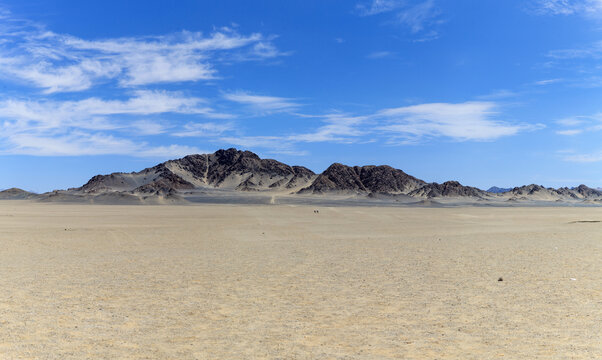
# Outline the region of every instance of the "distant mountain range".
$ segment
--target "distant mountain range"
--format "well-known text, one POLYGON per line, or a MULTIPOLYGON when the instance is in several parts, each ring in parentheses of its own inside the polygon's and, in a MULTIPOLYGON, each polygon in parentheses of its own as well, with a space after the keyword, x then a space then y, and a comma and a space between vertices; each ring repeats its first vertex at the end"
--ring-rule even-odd
POLYGON ((499 194, 497 193, 503 193, 508 192, 512 190, 512 188, 501 188, 494 186, 487 190, 487 192, 499 194))
POLYGON ((138 172, 126 173, 116 173, 95 176, 81 187, 40 194, 29 193, 19 189, 11 189, 0 192, 0 199, 25 199, 47 201, 109 203, 166 203, 228 201, 237 198, 244 202, 274 202, 292 203, 325 199, 332 201, 350 200, 359 201, 380 201, 402 203, 422 203, 427 200, 436 199, 438 203, 484 203, 498 204, 528 202, 562 202, 602 204, 602 191, 582 185, 574 188, 546 188, 535 184, 507 189, 493 187, 486 191, 463 185, 454 180, 442 183, 428 183, 389 166, 349 166, 337 163, 330 165, 321 175, 301 166, 291 166, 272 159, 262 159, 251 151, 219 150, 212 154, 192 155, 162 163, 138 172))

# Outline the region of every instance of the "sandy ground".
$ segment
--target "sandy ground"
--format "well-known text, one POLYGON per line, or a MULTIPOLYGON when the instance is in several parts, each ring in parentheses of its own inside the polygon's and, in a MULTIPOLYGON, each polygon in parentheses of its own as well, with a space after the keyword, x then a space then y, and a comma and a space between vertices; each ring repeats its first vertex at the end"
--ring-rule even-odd
POLYGON ((0 359, 474 359, 602 359, 602 223, 571 223, 583 220, 602 220, 602 208, 321 208, 317 215, 312 207, 207 205, 187 206, 119 206, 40 204, 5 200, 0 203, 0 359))

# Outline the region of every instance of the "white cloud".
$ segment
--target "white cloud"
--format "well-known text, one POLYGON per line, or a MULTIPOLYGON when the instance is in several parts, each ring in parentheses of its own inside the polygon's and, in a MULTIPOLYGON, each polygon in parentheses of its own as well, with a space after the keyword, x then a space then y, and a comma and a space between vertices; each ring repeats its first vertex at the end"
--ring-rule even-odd
POLYGON ((505 89, 499 89, 485 95, 479 96, 476 98, 483 100, 494 100, 508 98, 515 97, 519 95, 517 92, 512 91, 505 89))
POLYGON ((551 51, 546 55, 549 57, 558 60, 574 59, 585 58, 591 58, 598 59, 602 57, 602 41, 598 41, 585 47, 571 49, 567 49, 555 50, 551 51))
POLYGON ((247 148, 255 147, 272 148, 288 148, 292 145, 290 141, 279 136, 243 136, 239 137, 223 137, 219 139, 220 141, 239 146, 247 148))
POLYGON ((369 3, 359 3, 356 7, 361 16, 370 16, 387 13, 394 13, 392 22, 403 26, 412 34, 417 37, 414 41, 428 41, 438 38, 438 33, 434 27, 443 21, 439 19, 440 11, 435 4, 434 0, 407 1, 401 0, 373 0, 369 3))
POLYGON ((369 118, 369 116, 354 116, 343 114, 330 114, 323 116, 322 121, 326 124, 319 127, 314 131, 312 132, 296 134, 289 137, 289 141, 306 142, 336 142, 349 143, 354 142, 363 135, 367 134, 370 131, 361 127, 369 118))
POLYGON ((567 136, 572 136, 580 134, 584 131, 580 129, 570 129, 568 130, 562 130, 556 131, 557 134, 567 136))
POLYGON ((367 55, 366 57, 372 59, 379 59, 388 57, 392 55, 393 55, 393 53, 389 51, 376 51, 378 52, 373 52, 367 55))
POLYGON ((558 83, 563 81, 563 79, 557 78, 553 79, 549 79, 537 81, 533 84, 540 86, 544 86, 553 84, 558 83))
POLYGON ((431 25, 433 21, 439 14, 439 10, 435 7, 434 0, 428 0, 419 3, 397 14, 397 18, 400 23, 406 25, 410 29, 412 33, 418 33, 424 30, 427 26, 431 25))
POLYGON ((112 125, 103 117, 115 115, 145 115, 169 113, 191 114, 217 118, 228 118, 232 115, 217 113, 208 106, 203 99, 192 97, 187 97, 179 93, 160 91, 141 91, 134 91, 134 96, 124 100, 104 100, 96 97, 75 101, 38 101, 11 99, 0 101, 0 118, 17 127, 21 126, 41 128, 55 128, 69 126, 87 129, 98 129, 99 123, 105 128, 118 128, 124 125, 112 125))
POLYGON ((565 155, 563 158, 564 161, 582 163, 589 163, 598 162, 602 161, 602 152, 596 152, 598 153, 584 154, 565 155))
MULTIPOLYGON (((203 99, 185 96, 178 92, 154 91, 134 91, 132 97, 121 100, 106 100, 98 98, 88 98, 76 101, 38 101, 15 99, 0 100, 0 154, 61 155, 123 154, 137 156, 149 156, 160 153, 173 154, 186 148, 175 145, 156 147, 133 140, 140 137, 165 133, 168 129, 179 128, 178 122, 158 121, 148 117, 169 114, 222 118, 228 118, 232 116, 214 112, 203 99)), ((179 131, 187 131, 185 126, 179 131)))
POLYGON ((150 120, 138 120, 131 123, 131 128, 135 130, 135 134, 144 136, 149 135, 157 135, 162 134, 166 132, 168 127, 162 123, 150 120))
POLYGON ((406 0, 373 0, 368 4, 358 4, 356 7, 362 16, 369 16, 383 13, 392 11, 406 6, 406 0))
POLYGON ((480 101, 460 103, 430 103, 404 107, 386 109, 362 116, 340 113, 321 115, 293 114, 304 119, 319 119, 321 124, 308 131, 282 135, 226 136, 220 137, 218 141, 241 147, 270 149, 280 153, 299 153, 298 147, 300 143, 328 142, 333 143, 359 143, 381 141, 395 145, 404 145, 430 141, 436 138, 448 138, 457 141, 492 141, 502 137, 515 135, 521 132, 541 129, 543 125, 515 124, 498 120, 497 103, 480 101))
POLYGON ((189 154, 203 152, 197 148, 178 145, 160 146, 151 146, 144 142, 136 143, 128 139, 119 138, 109 135, 74 131, 60 135, 46 135, 27 133, 20 133, 14 134, 4 141, 9 143, 0 150, 0 154, 16 154, 40 156, 71 156, 94 155, 127 155, 139 157, 180 157, 189 154))
POLYGON ((578 135, 585 132, 589 133, 602 130, 602 113, 597 113, 592 115, 586 116, 577 116, 560 119, 555 122, 559 125, 565 127, 572 127, 569 129, 565 129, 557 130, 556 133, 560 135, 571 136, 578 135))
POLYGON ((221 135, 226 132, 235 130, 234 124, 230 123, 223 123, 208 122, 204 123, 189 123, 183 126, 182 130, 171 134, 172 136, 181 137, 213 137, 221 135))
POLYGON ((534 3, 535 12, 540 14, 563 15, 583 14, 588 15, 596 15, 602 13, 602 0, 536 0, 534 3))
POLYGON ((376 116, 383 119, 388 124, 377 127, 382 131, 388 132, 392 138, 401 138, 402 142, 413 143, 425 138, 446 137, 459 141, 485 141, 497 139, 501 137, 515 135, 522 131, 530 130, 542 127, 542 125, 511 124, 497 119, 497 104, 490 102, 467 102, 463 103, 433 103, 381 110, 376 116))
POLYGON ((286 55, 278 50, 272 42, 273 37, 267 37, 258 33, 243 36, 230 28, 223 28, 209 35, 205 35, 199 32, 183 32, 171 35, 139 37, 126 37, 98 40, 86 40, 74 36, 57 34, 25 22, 17 22, 0 33, 0 72, 5 79, 22 81, 42 89, 45 93, 68 92, 86 90, 99 83, 115 80, 121 87, 128 87, 160 83, 206 80, 215 79, 218 75, 215 66, 219 59, 234 61, 271 58, 286 55))
POLYGON ((229 101, 247 105, 258 111, 267 112, 285 111, 292 110, 300 106, 300 104, 296 103, 295 99, 271 96, 257 95, 242 91, 236 91, 238 92, 226 93, 222 96, 229 101))
POLYGON ((210 151, 200 149, 196 147, 185 146, 179 145, 168 145, 170 146, 143 147, 137 152, 133 155, 140 157, 167 158, 165 157, 174 158, 180 158, 188 155, 195 154, 203 154, 210 153, 210 151))
POLYGON ((564 126, 575 126, 583 124, 587 122, 586 117, 578 116, 574 117, 573 117, 561 119, 556 121, 557 124, 564 126))

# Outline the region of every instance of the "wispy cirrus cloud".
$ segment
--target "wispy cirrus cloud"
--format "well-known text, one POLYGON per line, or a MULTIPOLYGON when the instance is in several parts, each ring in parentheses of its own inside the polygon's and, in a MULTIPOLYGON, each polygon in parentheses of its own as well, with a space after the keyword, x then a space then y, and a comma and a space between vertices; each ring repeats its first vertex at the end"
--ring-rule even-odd
POLYGON ((183 82, 215 79, 219 77, 216 65, 223 59, 226 52, 228 61, 241 61, 253 59, 266 59, 285 55, 272 43, 273 37, 257 33, 244 35, 231 28, 223 27, 208 35, 198 32, 183 31, 175 34, 139 37, 125 37, 96 40, 89 40, 70 35, 60 34, 45 30, 42 26, 11 18, 7 11, 2 15, 6 24, 0 32, 0 74, 6 80, 20 81, 41 89, 44 93, 71 92, 86 90, 100 83, 114 81, 121 87, 134 87, 151 84, 183 82))
POLYGON ((42 129, 70 126, 81 128, 92 128, 97 129, 101 122, 110 127, 108 117, 115 115, 145 115, 171 113, 189 114, 217 118, 231 118, 232 115, 215 112, 212 108, 208 106, 204 99, 193 97, 188 97, 176 92, 139 90, 133 92, 133 96, 122 100, 107 100, 95 97, 74 101, 12 99, 0 100, 0 118, 5 120, 4 125, 35 127, 42 129))
POLYGON ((233 123, 229 122, 224 123, 208 122, 195 122, 193 123, 187 123, 178 131, 171 133, 172 136, 181 137, 214 137, 219 136, 227 132, 235 131, 236 127, 233 123))
POLYGON ((356 5, 356 8, 361 16, 371 16, 383 14, 392 14, 388 21, 401 26, 414 36, 414 41, 424 41, 433 40, 439 37, 437 26, 443 22, 440 18, 441 12, 433 0, 406 1, 402 0, 373 0, 369 2, 363 2, 356 5))
POLYGON ((562 158, 563 160, 568 162, 583 163, 588 163, 601 162, 602 160, 602 151, 597 151, 599 152, 587 153, 579 153, 564 155, 562 158))
POLYGON ((177 122, 168 123, 164 120, 157 120, 149 117, 177 114, 207 118, 230 119, 231 115, 214 112, 204 99, 186 96, 177 92, 139 90, 133 92, 131 97, 118 100, 108 100, 95 97, 74 101, 6 99, 0 101, 0 154, 25 154, 45 156, 52 155, 69 155, 116 154, 139 156, 147 154, 159 154, 161 150, 165 150, 165 156, 171 156, 193 148, 176 145, 151 146, 148 142, 137 140, 141 136, 150 136, 166 133, 168 129, 180 127, 177 122))
POLYGON ((378 51, 368 54, 366 57, 370 59, 381 59, 389 57, 390 57, 395 54, 394 53, 389 51, 378 51))
POLYGON ((438 139, 464 142, 471 141, 493 141, 503 137, 513 136, 523 132, 533 131, 543 128, 543 124, 534 124, 516 123, 500 120, 499 103, 483 101, 473 101, 461 103, 428 103, 410 106, 384 109, 370 114, 358 115, 343 113, 334 113, 323 115, 294 114, 307 120, 319 120, 320 124, 305 132, 263 136, 223 137, 219 140, 239 146, 267 148, 291 151, 297 151, 298 144, 324 142, 349 144, 377 141, 393 145, 410 145, 428 142, 438 139))
POLYGON ((560 130, 556 131, 557 134, 567 136, 572 136, 580 134, 584 131, 580 129, 570 129, 568 130, 560 130))
POLYGON ((602 86, 602 78, 600 75, 600 61, 602 58, 602 41, 597 41, 589 44, 578 46, 572 48, 558 49, 549 51, 546 55, 549 60, 545 65, 548 68, 560 69, 564 72, 573 73, 572 76, 556 79, 545 80, 535 83, 537 85, 548 85, 562 82, 566 85, 570 86, 588 88, 594 88, 602 86))
POLYGON ((403 143, 415 143, 427 139, 442 137, 452 139, 456 141, 491 141, 502 137, 515 135, 521 132, 542 128, 542 124, 513 124, 499 119, 498 105, 494 102, 480 101, 461 103, 432 103, 386 109, 378 112, 375 116, 383 120, 384 124, 378 127, 379 130, 388 132, 391 139, 403 143))
POLYGON ((535 13, 545 15, 572 15, 576 14, 581 15, 597 15, 602 14, 602 0, 535 0, 530 6, 535 13))
POLYGON ((280 97, 261 95, 259 95, 244 91, 235 91, 237 92, 224 93, 223 98, 230 101, 248 106, 256 111, 265 112, 271 112, 288 111, 293 110, 301 106, 295 99, 280 97))
POLYGON ((312 131, 308 132, 291 135, 289 139, 299 142, 329 142, 350 143, 357 142, 363 136, 369 134, 370 130, 366 128, 367 123, 370 119, 370 116, 357 116, 346 114, 335 113, 324 115, 320 117, 322 124, 312 131))
POLYGON ((60 134, 24 133, 12 134, 10 138, 0 138, 0 154, 13 154, 43 156, 71 156, 94 155, 126 155, 140 157, 151 157, 155 158, 178 157, 196 153, 203 153, 203 151, 195 147, 185 146, 176 144, 170 145, 153 146, 146 142, 135 142, 129 139, 117 137, 107 134, 74 130, 64 132, 60 134))
POLYGON ((361 3, 356 5, 357 9, 362 16, 369 16, 388 12, 402 8, 404 8, 408 3, 404 0, 373 0, 368 3, 361 3))
POLYGON ((602 113, 598 113, 590 115, 582 116, 583 115, 565 118, 557 120, 556 123, 562 128, 556 131, 557 135, 572 136, 579 135, 585 133, 590 133, 600 131, 602 130, 602 113))
POLYGON ((554 78, 552 79, 547 79, 534 82, 534 85, 541 86, 545 86, 563 82, 565 80, 561 78, 554 78))
POLYGON ((556 60, 577 59, 584 59, 589 58, 598 59, 602 58, 602 41, 598 41, 588 45, 576 48, 553 50, 547 53, 548 57, 556 60))

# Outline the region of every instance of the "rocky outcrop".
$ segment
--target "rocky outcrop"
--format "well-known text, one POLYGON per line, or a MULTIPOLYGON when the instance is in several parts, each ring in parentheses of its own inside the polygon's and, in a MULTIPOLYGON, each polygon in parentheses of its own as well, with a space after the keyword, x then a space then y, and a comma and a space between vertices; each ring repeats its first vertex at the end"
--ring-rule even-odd
POLYGON ((602 191, 588 187, 588 186, 582 184, 577 187, 572 189, 574 191, 582 197, 585 198, 602 198, 602 191))
POLYGON ((546 190, 546 188, 540 185, 532 184, 531 185, 527 185, 519 187, 516 187, 511 190, 510 189, 510 193, 517 196, 528 195, 532 195, 546 190))
POLYGON ((95 176, 80 188, 74 189, 89 194, 98 194, 115 191, 153 194, 171 194, 176 191, 207 187, 243 191, 250 191, 277 190, 290 191, 309 185, 317 176, 310 170, 301 166, 292 166, 270 159, 263 159, 251 152, 232 149, 218 151, 213 154, 190 155, 180 159, 167 161, 156 166, 132 173, 117 173, 95 176))
POLYGON ((357 167, 351 167, 338 163, 334 163, 321 174, 317 178, 309 187, 302 189, 299 193, 305 194, 309 193, 314 194, 320 194, 330 192, 352 192, 356 193, 368 191, 362 182, 357 167))
POLYGON ((449 181, 441 184, 435 183, 428 184, 409 193, 410 196, 417 197, 431 198, 444 197, 464 197, 485 198, 491 196, 486 192, 477 188, 462 185, 456 181, 449 181))
POLYGON ((425 182, 409 175, 401 170, 395 169, 389 166, 360 166, 351 167, 338 163, 334 163, 321 174, 316 179, 310 186, 301 190, 300 193, 305 194, 319 194, 332 192, 341 193, 373 193, 396 194, 406 194, 426 184, 425 182))

